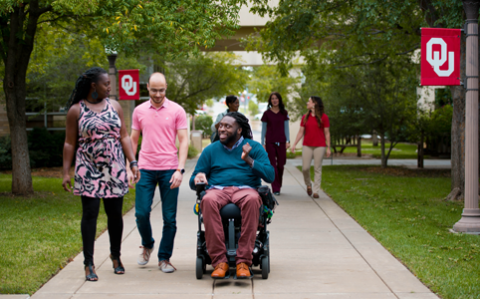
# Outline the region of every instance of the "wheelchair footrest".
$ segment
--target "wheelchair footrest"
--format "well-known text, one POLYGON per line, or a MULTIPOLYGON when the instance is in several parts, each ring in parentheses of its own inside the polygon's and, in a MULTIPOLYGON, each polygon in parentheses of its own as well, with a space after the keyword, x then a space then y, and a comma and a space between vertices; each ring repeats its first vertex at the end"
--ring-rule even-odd
POLYGON ((221 278, 211 278, 215 280, 220 280, 229 279, 231 275, 230 276, 230 271, 229 271, 225 273, 225 277, 221 278))
POLYGON ((234 270, 234 275, 233 279, 238 280, 236 279, 242 280, 249 279, 253 279, 253 272, 251 268, 251 266, 249 269, 250 273, 250 277, 241 278, 237 277, 236 272, 236 270, 234 270))

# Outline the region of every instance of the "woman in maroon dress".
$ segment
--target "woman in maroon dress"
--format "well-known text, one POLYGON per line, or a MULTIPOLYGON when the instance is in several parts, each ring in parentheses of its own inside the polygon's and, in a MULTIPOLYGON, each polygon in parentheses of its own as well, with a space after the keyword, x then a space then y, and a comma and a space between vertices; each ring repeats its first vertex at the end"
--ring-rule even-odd
POLYGON ((268 104, 269 109, 265 111, 261 119, 262 123, 262 135, 261 142, 267 152, 271 164, 275 170, 275 179, 272 185, 272 190, 275 195, 280 195, 282 183, 284 168, 286 161, 286 150, 290 147, 289 124, 289 120, 288 113, 285 109, 281 95, 277 92, 272 92, 269 97, 268 104))
POLYGON ((329 128, 330 126, 328 117, 324 112, 324 107, 323 102, 320 97, 315 96, 311 96, 307 103, 307 109, 310 111, 302 117, 301 126, 291 150, 294 153, 296 145, 303 136, 303 146, 302 150, 303 170, 304 179, 307 189, 307 194, 311 196, 312 194, 312 187, 310 175, 310 170, 311 160, 314 159, 314 172, 313 197, 318 199, 321 187, 322 161, 324 156, 329 157, 331 153, 330 148, 330 133, 329 128))

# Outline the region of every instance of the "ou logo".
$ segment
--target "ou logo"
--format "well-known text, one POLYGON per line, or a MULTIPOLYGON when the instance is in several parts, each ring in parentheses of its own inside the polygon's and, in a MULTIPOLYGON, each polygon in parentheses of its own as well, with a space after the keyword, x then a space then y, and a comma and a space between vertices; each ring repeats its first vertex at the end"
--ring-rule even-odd
POLYGON ((447 45, 445 41, 441 38, 431 38, 427 43, 427 49, 426 47, 427 56, 426 58, 427 60, 433 68, 436 74, 440 77, 449 77, 453 73, 454 69, 454 52, 448 52, 448 70, 440 70, 440 68, 447 60, 447 45), (437 44, 441 46, 441 52, 437 51, 433 51, 433 45, 437 44), (441 59, 439 56, 440 53, 441 59))
POLYGON ((132 76, 127 74, 123 76, 122 75, 121 84, 122 88, 124 89, 127 95, 132 96, 136 94, 137 92, 137 85, 135 81, 134 83, 132 76))

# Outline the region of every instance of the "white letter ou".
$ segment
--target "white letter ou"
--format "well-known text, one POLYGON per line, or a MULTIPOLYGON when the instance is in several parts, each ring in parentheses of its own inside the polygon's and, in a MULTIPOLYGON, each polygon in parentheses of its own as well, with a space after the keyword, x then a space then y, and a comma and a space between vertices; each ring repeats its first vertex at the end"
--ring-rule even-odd
POLYGON ((448 77, 453 73, 454 69, 454 52, 448 52, 448 63, 449 67, 448 70, 440 70, 439 68, 446 62, 447 58, 447 45, 442 38, 431 38, 427 43, 427 50, 426 48, 427 54, 427 60, 433 67, 436 74, 440 77, 448 77), (433 45, 437 44, 441 46, 441 53, 438 52, 438 51, 433 52, 433 45), (441 57, 440 59, 438 54, 441 54, 441 57))
POLYGON ((124 75, 122 78, 121 83, 122 87, 129 96, 132 96, 136 94, 137 90, 137 86, 133 80, 132 76, 130 75, 124 75))

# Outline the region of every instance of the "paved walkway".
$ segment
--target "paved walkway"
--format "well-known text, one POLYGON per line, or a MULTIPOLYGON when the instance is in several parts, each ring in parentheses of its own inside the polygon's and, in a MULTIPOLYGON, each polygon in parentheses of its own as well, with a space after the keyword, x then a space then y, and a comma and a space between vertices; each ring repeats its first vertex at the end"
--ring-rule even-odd
MULTIPOLYGON (((359 158, 355 157, 347 158, 341 157, 343 158, 324 158, 322 165, 381 165, 381 159, 365 158, 359 158)), ((451 159, 424 159, 424 169, 451 169, 451 159)), ((409 168, 417 168, 417 159, 389 159, 387 163, 388 166, 401 166, 409 168)), ((301 157, 294 158, 296 159, 289 160, 292 165, 298 166, 302 166, 302 161, 301 157)))
MULTIPOLYGON (((178 208, 178 229, 172 262, 179 270, 172 274, 165 274, 158 270, 155 256, 147 266, 142 267, 135 263, 139 252, 140 238, 136 228, 133 210, 125 215, 124 241, 122 251, 122 260, 126 268, 126 275, 115 275, 109 258, 108 234, 104 233, 96 242, 95 262, 99 278, 99 282, 85 282, 82 262, 83 254, 79 255, 36 293, 31 298, 65 299, 69 298, 84 299, 129 298, 149 299, 153 298, 232 299, 254 298, 259 299, 331 298, 336 299, 352 298, 361 299, 423 299, 438 298, 372 237, 328 197, 324 193, 319 200, 314 200, 306 195, 300 172, 290 160, 286 167, 283 192, 278 198, 280 205, 269 228, 271 235, 271 272, 268 280, 263 280, 257 269, 254 280, 242 281, 232 279, 215 281, 210 278, 211 267, 207 267, 207 273, 202 280, 196 280, 195 273, 196 218, 192 211, 195 197, 194 192, 189 190, 187 182, 194 167, 194 161, 189 161, 184 181, 181 187, 178 208)), ((157 193, 152 216, 154 235, 158 245, 161 235, 161 206, 157 193)))

